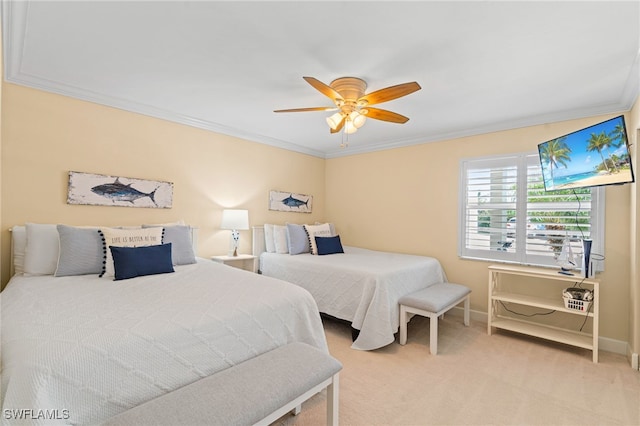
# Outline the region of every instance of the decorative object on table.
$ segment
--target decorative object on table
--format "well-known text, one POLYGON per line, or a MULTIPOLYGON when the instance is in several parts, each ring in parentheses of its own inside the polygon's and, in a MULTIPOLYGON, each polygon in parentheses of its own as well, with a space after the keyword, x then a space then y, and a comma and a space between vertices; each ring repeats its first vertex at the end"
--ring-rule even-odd
POLYGON ((288 192, 271 190, 269 197, 269 210, 288 212, 312 213, 312 208, 313 196, 288 192))
POLYGON ((172 208, 173 183, 169 182, 87 173, 71 171, 69 173, 67 204, 106 206, 141 207, 154 208, 172 208))
POLYGON ((239 245, 239 239, 240 237, 239 230, 249 230, 248 212, 247 210, 237 209, 225 209, 222 214, 221 229, 232 230, 231 235, 229 256, 238 256, 237 250, 239 245))
POLYGON ((577 267, 576 259, 571 246, 571 240, 566 236, 563 242, 562 249, 558 257, 556 263, 560 266, 562 271, 569 272, 577 267))

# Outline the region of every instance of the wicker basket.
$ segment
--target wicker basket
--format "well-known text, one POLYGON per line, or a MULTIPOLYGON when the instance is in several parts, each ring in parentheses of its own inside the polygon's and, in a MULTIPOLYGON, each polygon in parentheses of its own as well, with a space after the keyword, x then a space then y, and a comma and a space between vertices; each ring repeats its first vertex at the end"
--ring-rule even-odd
POLYGON ((579 311, 586 312, 590 309, 591 301, 582 300, 569 298, 570 297, 563 296, 565 308, 579 311))

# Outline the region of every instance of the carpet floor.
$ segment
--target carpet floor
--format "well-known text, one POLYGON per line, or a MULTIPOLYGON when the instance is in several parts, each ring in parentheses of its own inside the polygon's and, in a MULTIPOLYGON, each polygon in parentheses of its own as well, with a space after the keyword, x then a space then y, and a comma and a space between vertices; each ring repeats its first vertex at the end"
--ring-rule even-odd
MULTIPOLYGON (((631 425, 640 425, 640 372, 632 370, 626 358, 622 355, 599 351, 599 363, 593 364, 591 351, 502 331, 488 336, 485 323, 472 321, 469 327, 463 326, 461 317, 449 313, 439 324, 438 356, 429 354, 429 319, 415 316, 409 323, 407 345, 401 346, 396 342, 375 351, 360 351, 351 349, 351 334, 349 326, 341 322, 323 318, 330 353, 344 364, 340 377, 339 419, 342 425, 631 425)), ((286 415, 273 424, 282 426, 326 424, 326 395, 324 390, 304 403, 298 416, 286 415)))

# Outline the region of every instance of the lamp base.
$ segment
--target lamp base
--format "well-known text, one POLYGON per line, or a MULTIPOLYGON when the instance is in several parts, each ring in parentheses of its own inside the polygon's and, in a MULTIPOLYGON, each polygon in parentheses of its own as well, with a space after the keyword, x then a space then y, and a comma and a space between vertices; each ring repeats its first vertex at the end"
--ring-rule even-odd
POLYGON ((236 249, 235 247, 232 255, 233 257, 237 257, 238 255, 237 250, 237 246, 236 249))

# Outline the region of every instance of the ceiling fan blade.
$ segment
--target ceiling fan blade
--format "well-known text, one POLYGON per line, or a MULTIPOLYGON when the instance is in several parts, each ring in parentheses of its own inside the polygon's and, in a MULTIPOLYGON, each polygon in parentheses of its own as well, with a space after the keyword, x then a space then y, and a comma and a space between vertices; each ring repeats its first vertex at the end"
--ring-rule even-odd
POLYGON ((366 101, 368 105, 376 104, 385 102, 405 96, 421 89, 420 85, 416 82, 411 82, 392 86, 367 94, 359 99, 358 102, 362 101, 366 101))
POLYGON ((366 107, 362 109, 368 111, 364 115, 369 118, 385 121, 403 124, 407 122, 409 118, 399 114, 389 111, 377 108, 366 107))
POLYGON ((286 109, 280 110, 275 110, 273 111, 279 113, 282 112, 297 112, 318 111, 332 111, 338 109, 335 107, 311 107, 307 108, 286 109))
POLYGON ((331 99, 335 102, 337 100, 343 100, 343 98, 338 92, 328 85, 327 85, 312 77, 303 77, 303 79, 323 94, 331 99))
POLYGON ((330 133, 337 133, 341 131, 344 125, 346 120, 346 116, 342 118, 342 119, 338 125, 335 129, 330 129, 330 133))

